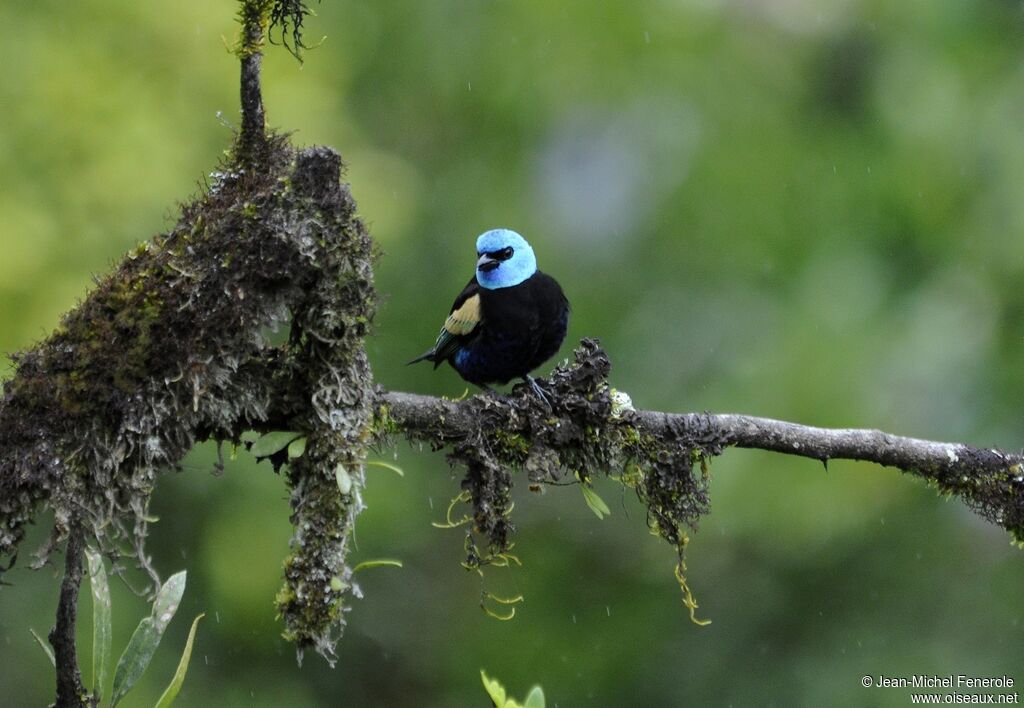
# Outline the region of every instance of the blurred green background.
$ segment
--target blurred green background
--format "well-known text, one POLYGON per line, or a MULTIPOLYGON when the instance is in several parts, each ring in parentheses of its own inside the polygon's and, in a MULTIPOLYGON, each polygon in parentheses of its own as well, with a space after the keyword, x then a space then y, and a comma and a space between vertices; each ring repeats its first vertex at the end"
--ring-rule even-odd
MULTIPOLYGON (((737 411, 821 425, 878 427, 901 434, 1017 449, 1024 444, 1024 287, 1024 10, 1018 1, 854 0, 431 0, 326 0, 307 24, 310 43, 326 37, 301 66, 280 48, 269 50, 264 75, 268 118, 302 144, 327 143, 344 153, 356 198, 384 252, 376 273, 383 298, 369 350, 379 382, 390 388, 458 396, 466 387, 451 370, 402 366, 426 347, 473 267, 475 234, 494 226, 514 227, 532 241, 543 269, 559 278, 574 305, 566 356, 579 336, 600 336, 613 361, 613 382, 643 407, 680 411, 737 411)), ((672 574, 673 550, 646 532, 642 507, 610 481, 597 484, 613 515, 598 522, 574 487, 516 493, 520 569, 489 573, 489 588, 527 596, 514 622, 490 621, 478 608, 480 582, 461 568, 461 533, 431 528, 459 487, 442 456, 400 443, 394 452, 406 476, 372 467, 353 560, 395 556, 406 566, 367 571, 333 670, 312 654, 298 669, 292 647, 280 640, 272 602, 290 534, 285 486, 268 468, 241 457, 214 478, 212 449, 199 449, 158 487, 150 549, 161 572, 190 571, 185 600, 150 671, 124 706, 152 705, 172 673, 192 615, 205 610, 182 706, 483 706, 480 667, 522 697, 533 682, 544 685, 550 706, 907 705, 909 690, 860 688, 862 674, 1010 675, 1024 682, 1024 558, 1004 533, 910 477, 861 463, 820 464, 763 453, 732 450, 713 464, 712 511, 689 546, 690 579, 709 627, 691 625, 672 574)), ((0 352, 22 349, 43 337, 125 250, 173 223, 175 204, 197 191, 237 126, 237 64, 225 50, 235 31, 230 0, 38 2, 0 3, 0 352)), ((47 530, 40 522, 0 595, 0 688, 4 705, 42 705, 53 699, 52 671, 27 629, 48 630, 57 596, 57 570, 28 571, 26 556, 47 530)), ((146 606, 115 582, 115 652, 119 652, 146 606)), ((82 661, 89 675, 89 599, 83 599, 82 661)))

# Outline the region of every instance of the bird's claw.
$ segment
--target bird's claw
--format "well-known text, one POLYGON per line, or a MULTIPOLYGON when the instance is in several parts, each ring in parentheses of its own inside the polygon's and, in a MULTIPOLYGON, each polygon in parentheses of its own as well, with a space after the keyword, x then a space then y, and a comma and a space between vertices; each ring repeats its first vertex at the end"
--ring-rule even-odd
POLYGON ((553 406, 549 396, 543 390, 537 382, 532 376, 527 375, 523 377, 533 390, 546 406, 549 412, 553 410, 553 406))

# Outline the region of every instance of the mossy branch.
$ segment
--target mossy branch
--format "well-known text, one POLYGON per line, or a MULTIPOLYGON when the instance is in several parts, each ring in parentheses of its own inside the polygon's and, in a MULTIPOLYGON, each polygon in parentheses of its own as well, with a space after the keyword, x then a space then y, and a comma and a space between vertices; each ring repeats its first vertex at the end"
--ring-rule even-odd
POLYGON ((239 12, 240 36, 234 51, 240 59, 240 100, 242 120, 238 143, 239 163, 251 164, 260 146, 265 140, 265 111, 262 99, 261 78, 262 50, 271 19, 271 14, 274 4, 273 0, 242 0, 239 12))
MULTIPOLYGON (((601 383, 596 386, 589 380, 581 389, 572 377, 573 368, 606 371, 607 359, 594 343, 585 340, 577 351, 575 366, 558 368, 549 384, 554 391, 554 412, 548 412, 525 387, 519 387, 509 399, 481 396, 458 402, 410 393, 390 392, 380 393, 378 415, 383 428, 438 447, 451 446, 458 451, 468 440, 495 453, 497 464, 522 466, 529 471, 531 480, 544 481, 563 474, 558 469, 610 469, 586 464, 588 459, 619 469, 627 468, 639 453, 663 457, 677 449, 692 450, 705 461, 729 447, 751 448, 814 459, 826 464, 833 459, 864 461, 892 467, 930 481, 944 494, 956 496, 985 519, 1006 529, 1017 543, 1024 541, 1024 455, 954 443, 934 442, 863 429, 828 429, 738 414, 670 413, 633 409, 622 396, 601 383), (587 425, 593 434, 579 443, 584 449, 562 449, 558 436, 587 425), (595 420, 589 415, 597 406, 607 413, 595 420), (549 430, 562 431, 549 443, 549 430)), ((692 477, 692 466, 684 465, 672 473, 692 477)), ((699 497, 689 500, 696 511, 705 501, 699 497)))
POLYGON ((303 20, 312 13, 304 0, 241 0, 238 15, 240 35, 233 50, 240 60, 241 128, 237 145, 237 160, 243 167, 254 165, 258 162, 258 153, 266 139, 265 114, 261 89, 261 68, 264 45, 268 39, 273 42, 271 34, 275 28, 279 29, 282 44, 301 62, 301 50, 308 48, 303 39, 303 20))
POLYGON ((66 545, 64 574, 61 585, 55 626, 49 631, 48 639, 53 648, 56 667, 56 708, 79 708, 96 704, 95 697, 90 695, 84 686, 77 660, 76 633, 78 597, 83 575, 84 535, 82 529, 76 526, 70 531, 66 545))
POLYGON ((626 397, 608 387, 609 360, 594 341, 583 340, 572 364, 559 366, 545 385, 554 404, 550 410, 525 386, 506 396, 483 395, 458 403, 412 394, 375 390, 363 343, 374 315, 373 246, 341 175, 341 158, 329 148, 294 149, 284 138, 266 131, 260 84, 261 47, 274 22, 291 33, 292 50, 302 48, 300 28, 308 7, 297 0, 242 0, 240 46, 243 125, 230 159, 220 166, 206 192, 184 207, 174 228, 135 248, 44 341, 12 357, 16 368, 0 394, 0 558, 13 564, 26 527, 45 506, 54 512, 54 532, 37 557, 42 564, 58 542, 68 539, 65 577, 53 640, 59 664, 58 703, 68 705, 85 700, 74 652, 74 603, 81 578, 81 544, 91 535, 107 554, 129 553, 156 578, 145 554, 149 502, 158 471, 176 467, 196 442, 210 440, 239 442, 245 430, 296 429, 306 436, 305 453, 287 469, 294 535, 277 604, 286 637, 331 659, 349 596, 357 592, 346 557, 353 520, 362 507, 360 494, 367 449, 399 433, 449 449, 448 460, 466 470, 459 498, 471 503, 466 567, 508 563, 512 532, 510 493, 514 471, 524 472, 531 483, 588 482, 595 473, 616 471, 648 507, 648 523, 680 552, 677 575, 691 613, 695 606, 682 572, 687 533, 709 509, 707 461, 731 446, 758 448, 819 459, 850 458, 890 465, 924 476, 1021 540, 1024 536, 1024 490, 1020 455, 892 436, 878 431, 827 430, 739 415, 679 414, 633 410, 626 397), (288 326, 288 342, 272 346, 265 330, 288 326))
POLYGON ((309 439, 303 470, 290 474, 296 538, 289 564, 285 596, 280 608, 290 638, 328 654, 341 624, 342 606, 349 589, 325 591, 334 577, 345 578, 346 531, 360 506, 358 484, 343 496, 333 482, 336 466, 343 463, 358 481, 374 396, 362 342, 375 308, 372 274, 373 248, 346 185, 340 182, 341 160, 325 147, 295 151, 282 138, 270 136, 259 155, 258 167, 240 171, 236 163, 224 164, 206 194, 184 207, 177 226, 133 250, 114 272, 106 276, 50 337, 14 357, 16 370, 0 396, 0 555, 13 562, 26 527, 44 504, 55 512, 55 526, 50 542, 39 552, 39 563, 79 523, 110 553, 127 552, 148 566, 143 547, 149 521, 148 504, 159 470, 175 467, 196 442, 207 439, 239 441, 242 433, 285 415, 289 427, 307 432, 309 439), (265 332, 282 326, 291 328, 287 343, 270 346, 265 332), (330 533, 310 534, 308 529, 331 529, 330 533))

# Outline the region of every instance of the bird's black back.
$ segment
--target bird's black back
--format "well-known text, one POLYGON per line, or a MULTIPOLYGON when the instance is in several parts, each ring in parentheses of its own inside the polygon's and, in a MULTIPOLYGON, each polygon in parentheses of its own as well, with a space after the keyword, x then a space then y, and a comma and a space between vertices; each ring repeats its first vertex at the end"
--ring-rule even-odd
POLYGON ((456 300, 453 311, 474 294, 480 294, 482 323, 459 343, 459 348, 448 356, 449 363, 467 380, 475 384, 505 383, 514 378, 524 376, 554 355, 564 339, 567 330, 569 305, 559 284, 544 272, 538 272, 517 286, 492 290, 479 287, 474 277, 456 300))

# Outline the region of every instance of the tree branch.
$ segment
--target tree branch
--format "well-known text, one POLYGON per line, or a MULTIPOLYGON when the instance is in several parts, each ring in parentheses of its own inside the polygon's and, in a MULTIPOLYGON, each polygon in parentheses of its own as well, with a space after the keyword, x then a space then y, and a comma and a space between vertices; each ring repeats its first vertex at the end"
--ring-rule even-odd
POLYGON ((243 432, 282 420, 307 434, 306 455, 290 466, 288 477, 295 532, 277 605, 288 638, 329 656, 344 624, 344 610, 353 588, 345 556, 353 519, 362 507, 360 492, 373 399, 372 377, 362 344, 376 307, 372 268, 373 246, 347 186, 341 182, 342 158, 329 148, 294 149, 286 137, 267 132, 260 88, 260 54, 271 24, 291 28, 295 50, 301 43, 301 22, 309 8, 300 0, 240 0, 241 33, 236 52, 241 62, 242 131, 205 191, 183 207, 175 227, 134 248, 112 272, 106 275, 50 336, 13 357, 15 370, 0 391, 0 574, 15 561, 26 527, 44 505, 54 511, 54 528, 36 563, 43 564, 50 550, 71 532, 89 533, 104 550, 132 552, 144 567, 149 502, 159 470, 175 467, 196 442, 208 439, 239 441, 243 432), (272 347, 265 332, 287 326, 289 341, 272 347), (342 493, 335 479, 340 466, 353 482, 342 493))
POLYGON ((48 635, 48 639, 53 648, 56 665, 56 708, 78 707, 91 704, 88 693, 83 684, 77 658, 76 639, 77 604, 83 573, 83 532, 81 526, 75 523, 69 533, 65 553, 65 567, 55 625, 48 635))
POLYGON ((341 156, 327 148, 294 149, 285 138, 267 133, 260 89, 260 57, 269 22, 291 30, 296 54, 306 5, 300 0, 242 0, 241 75, 242 127, 233 151, 204 193, 183 207, 175 227, 136 248, 41 342, 13 357, 17 369, 0 392, 0 560, 14 561, 27 526, 44 506, 55 513, 51 544, 69 538, 57 623, 50 635, 58 663, 58 705, 78 705, 89 699, 81 684, 74 643, 76 601, 82 574, 82 545, 87 532, 105 549, 128 545, 144 564, 149 502, 158 471, 176 466, 196 442, 208 439, 239 441, 244 431, 277 427, 301 431, 307 439, 305 454, 289 462, 288 478, 294 535, 277 604, 287 638, 330 659, 354 587, 346 556, 353 520, 362 507, 360 492, 367 446, 399 432, 448 451, 448 461, 465 469, 461 497, 472 505, 472 524, 466 542, 468 568, 509 560, 512 471, 522 471, 534 485, 570 478, 586 485, 596 471, 616 471, 647 507, 650 526, 681 553, 676 575, 692 610, 682 560, 687 534, 709 509, 707 461, 730 446, 757 448, 821 459, 849 458, 891 465, 933 481, 943 492, 959 495, 978 513, 1024 540, 1024 492, 1020 455, 893 436, 877 431, 823 429, 739 415, 679 414, 637 410, 607 383, 611 363, 595 341, 583 339, 572 364, 559 365, 546 382, 551 408, 524 385, 507 396, 481 395, 459 403, 413 394, 375 391, 363 344, 377 305, 372 272, 374 247, 341 175, 341 156), (264 332, 281 324, 290 328, 287 344, 269 345, 264 332))
MULTIPOLYGON (((871 462, 928 477, 943 478, 968 470, 980 473, 995 474, 1024 463, 1024 456, 1004 453, 998 450, 975 448, 964 444, 939 442, 895 435, 874 429, 822 428, 784 421, 740 414, 674 413, 636 409, 627 419, 641 431, 661 437, 671 433, 709 432, 740 448, 756 449, 809 458, 823 462, 838 459, 871 462)), ((470 407, 463 402, 412 393, 387 391, 380 394, 380 404, 387 406, 393 422, 412 437, 434 439, 446 442, 463 439, 471 435, 477 426, 470 407)))
POLYGON ((651 411, 636 411, 635 416, 639 426, 659 433, 670 428, 691 429, 703 426, 712 428, 737 447, 763 450, 810 458, 826 463, 833 459, 841 459, 871 462, 942 481, 965 471, 975 474, 997 474, 1024 461, 1021 455, 1006 454, 994 449, 981 449, 958 443, 945 443, 900 436, 873 429, 821 428, 783 421, 739 414, 674 414, 651 411))
POLYGON ((261 89, 261 74, 262 52, 266 31, 270 20, 271 4, 265 0, 243 0, 240 11, 241 37, 236 51, 240 59, 240 101, 242 118, 238 149, 243 161, 250 161, 257 148, 265 139, 265 114, 261 89))
MULTIPOLYGON (((617 461, 636 455, 634 440, 661 447, 685 446, 700 451, 701 456, 712 456, 731 446, 776 452, 814 459, 827 464, 829 460, 840 459, 871 462, 894 468, 929 480, 946 493, 957 495, 985 518, 1006 528, 1019 542, 1024 536, 1024 456, 994 449, 917 439, 869 429, 828 429, 739 414, 675 413, 632 409, 627 398, 608 389, 611 411, 601 433, 614 447, 627 449, 604 450, 600 456, 617 461)), ((556 396, 553 415, 536 409, 526 388, 518 387, 507 405, 487 394, 459 402, 403 392, 379 392, 379 405, 391 429, 437 446, 454 445, 484 437, 522 435, 528 445, 542 426, 555 429, 580 425, 578 408, 564 408, 562 396, 556 396)), ((586 365, 577 351, 577 366, 586 365)), ((593 350, 584 357, 601 356, 593 350)), ((689 475, 689 468, 678 472, 689 475)), ((557 371, 553 379, 563 375, 557 371)))

